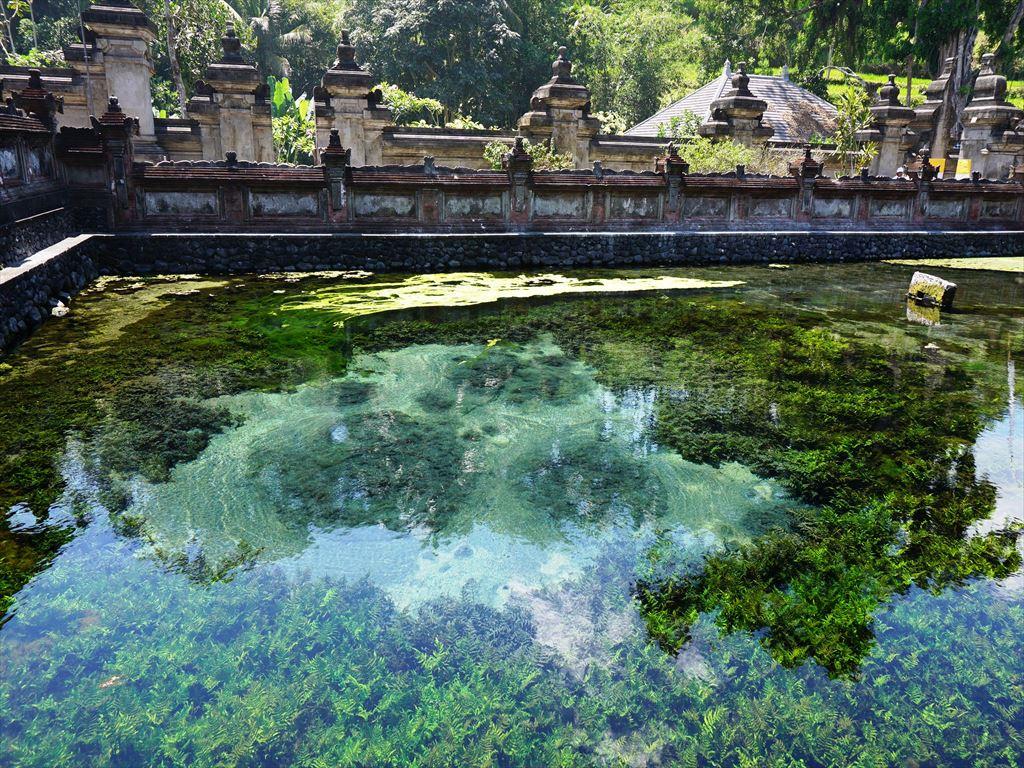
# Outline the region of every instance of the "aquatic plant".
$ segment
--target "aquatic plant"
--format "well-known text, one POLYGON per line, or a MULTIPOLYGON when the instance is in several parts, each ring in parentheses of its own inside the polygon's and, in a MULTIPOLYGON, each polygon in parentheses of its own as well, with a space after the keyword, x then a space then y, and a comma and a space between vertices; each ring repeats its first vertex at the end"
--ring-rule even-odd
MULTIPOLYGON (((730 766, 1022 765, 1024 673, 1017 662, 1024 632, 1018 534, 1011 522, 986 521, 1008 481, 991 473, 991 422, 1019 418, 1021 373, 1006 361, 1024 356, 1021 292, 984 274, 964 275, 962 311, 929 328, 901 320, 907 269, 842 267, 849 290, 837 296, 824 269, 701 271, 701 281, 745 280, 737 291, 534 299, 475 309, 423 309, 441 301, 441 281, 301 279, 115 283, 76 304, 66 325, 49 324, 0 373, 1 503, 73 523, 0 530, 0 587, 17 599, 0 632, 0 761, 14 765, 215 766, 682 765, 730 766), (410 562, 436 591, 413 595, 379 547, 360 552, 368 580, 300 575, 316 566, 309 524, 338 520, 337 497, 323 492, 340 461, 381 493, 377 510, 351 506, 342 523, 380 521, 370 544, 436 527, 410 562), (302 504, 272 506, 282 533, 235 505, 182 505, 182 491, 212 495, 195 477, 247 445, 256 466, 284 468, 268 485, 302 504), (472 537, 479 520, 509 528, 500 550, 530 573, 573 559, 553 576, 510 584, 506 564, 472 537), (476 491, 453 487, 451 465, 486 446, 494 450, 476 491), (537 516, 487 515, 480 493, 499 489, 503 514, 520 505, 537 516), (422 500, 451 493, 466 514, 442 516, 422 500), (524 417, 514 440, 499 442, 509 415, 524 417), (419 512, 406 520, 389 514, 397 498, 419 512), (479 576, 453 592, 458 569, 479 576), (405 480, 381 469, 409 466, 405 480), (261 425, 279 440, 255 441, 261 425), (368 318, 374 307, 406 311, 368 318)), ((255 478, 221 467, 222 484, 243 488, 255 478)), ((466 306, 501 296, 464 284, 466 306)), ((339 538, 314 538, 340 551, 339 538)), ((508 291, 531 289, 509 278, 508 291)))

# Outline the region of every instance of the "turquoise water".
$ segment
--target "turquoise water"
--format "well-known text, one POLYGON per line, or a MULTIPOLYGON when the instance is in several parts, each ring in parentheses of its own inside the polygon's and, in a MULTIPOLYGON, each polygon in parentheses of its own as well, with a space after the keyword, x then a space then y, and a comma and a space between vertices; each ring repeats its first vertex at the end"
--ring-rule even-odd
MULTIPOLYGON (((701 460, 681 447, 677 420, 695 412, 726 435, 781 434, 795 418, 784 396, 813 385, 820 401, 843 384, 802 369, 774 393, 754 388, 727 356, 696 329, 642 343, 627 322, 598 339, 568 326, 591 308, 580 300, 549 299, 452 313, 382 315, 347 330, 344 370, 300 376, 291 386, 209 388, 195 402, 218 421, 173 433, 184 455, 163 474, 138 465, 137 422, 107 416, 88 429, 69 429, 57 456, 60 494, 44 513, 16 503, 6 523, 15 541, 59 528, 73 532, 17 593, 0 632, 0 765, 379 766, 760 765, 1024 765, 1024 571, 1010 555, 996 574, 945 579, 940 561, 872 608, 868 642, 854 672, 838 672, 814 656, 792 664, 757 630, 729 628, 716 610, 699 611, 678 648, 661 642, 637 599, 637 583, 701 575, 710 557, 728 558, 769 534, 798 537, 827 503, 749 459, 701 460), (513 328, 511 317, 540 318, 527 330, 513 328)), ((965 548, 1024 520, 1024 415, 1015 358, 1023 332, 1021 287, 1005 275, 959 273, 965 310, 932 327, 907 321, 897 290, 907 270, 767 274, 766 270, 718 270, 711 277, 745 286, 594 298, 593 312, 621 311, 630 323, 654 323, 659 312, 691 312, 683 302, 769 319, 784 310, 815 332, 822 327, 933 372, 919 384, 937 397, 956 386, 978 411, 978 431, 945 440, 934 465, 993 495, 967 530, 941 534, 965 548), (822 274, 856 281, 846 299, 822 288, 822 274)), ((885 430, 899 418, 886 398, 866 395, 832 426, 817 414, 808 431, 885 430)), ((44 365, 64 330, 48 326, 39 346, 21 352, 26 363, 44 365)), ((894 563, 917 541, 915 523, 905 523, 886 546, 894 563)), ((770 359, 776 331, 751 327, 754 360, 770 359)), ((138 323, 110 342, 130 351, 158 327, 138 323)), ((812 446, 774 436, 763 449, 810 452, 812 446)), ((264 295, 281 289, 253 281, 235 291, 264 295)), ((202 335, 201 314, 173 321, 202 335)), ((793 617, 771 630, 800 632, 793 617)))

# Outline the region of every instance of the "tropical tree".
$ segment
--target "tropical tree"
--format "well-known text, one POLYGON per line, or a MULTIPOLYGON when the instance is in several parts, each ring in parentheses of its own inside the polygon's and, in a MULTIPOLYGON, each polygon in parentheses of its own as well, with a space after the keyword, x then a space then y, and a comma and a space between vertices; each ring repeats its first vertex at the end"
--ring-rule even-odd
POLYGON ((522 37, 510 27, 511 12, 502 0, 354 0, 347 17, 353 29, 352 38, 361 57, 381 79, 424 97, 435 99, 445 105, 445 119, 450 119, 455 113, 469 115, 485 123, 510 125, 519 115, 522 95, 509 85, 518 81, 516 74, 522 62, 522 37))

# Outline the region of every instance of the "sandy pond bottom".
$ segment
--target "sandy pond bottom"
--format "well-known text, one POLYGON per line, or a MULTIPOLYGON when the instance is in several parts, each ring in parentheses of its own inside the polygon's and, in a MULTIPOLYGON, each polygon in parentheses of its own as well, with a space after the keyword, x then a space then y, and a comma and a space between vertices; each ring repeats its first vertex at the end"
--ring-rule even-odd
POLYGON ((1024 352, 1024 285, 1016 274, 930 268, 960 284, 959 309, 933 324, 913 323, 901 301, 912 265, 603 272, 584 276, 331 276, 107 281, 0 365, 5 522, 0 533, 0 580, 7 610, 0 637, 0 765, 271 766, 1024 765, 1024 579, 1018 533, 1024 517, 1024 418, 1017 361, 1024 352))

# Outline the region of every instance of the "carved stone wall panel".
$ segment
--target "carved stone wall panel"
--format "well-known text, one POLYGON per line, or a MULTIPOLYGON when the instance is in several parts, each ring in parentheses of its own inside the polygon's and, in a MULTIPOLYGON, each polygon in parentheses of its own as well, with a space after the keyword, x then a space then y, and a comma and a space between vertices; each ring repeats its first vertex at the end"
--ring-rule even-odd
POLYGON ((812 215, 814 218, 847 219, 851 218, 855 209, 854 202, 854 198, 846 197, 815 197, 813 201, 812 215))
POLYGON ((586 199, 586 193, 555 193, 535 194, 533 198, 533 218, 540 219, 585 219, 587 210, 586 199))
POLYGON ((661 218, 662 212, 661 195, 642 195, 610 194, 607 209, 607 215, 609 219, 627 220, 657 220, 661 218))
POLYGON ((249 199, 250 210, 253 218, 301 216, 316 217, 320 214, 319 194, 315 192, 303 193, 299 192, 285 192, 251 191, 249 199))
POLYGON ((218 192, 214 191, 144 191, 143 196, 143 209, 145 217, 192 216, 220 217, 222 208, 218 192))
POLYGON ((416 195, 365 193, 361 192, 353 195, 353 214, 358 219, 415 219, 417 215, 416 195))
POLYGON ((724 219, 728 217, 729 209, 729 199, 721 196, 688 196, 684 197, 683 208, 683 218, 709 218, 724 219))

